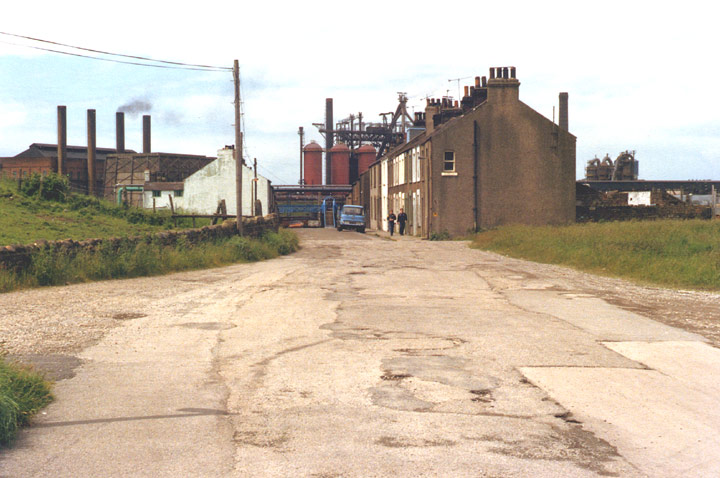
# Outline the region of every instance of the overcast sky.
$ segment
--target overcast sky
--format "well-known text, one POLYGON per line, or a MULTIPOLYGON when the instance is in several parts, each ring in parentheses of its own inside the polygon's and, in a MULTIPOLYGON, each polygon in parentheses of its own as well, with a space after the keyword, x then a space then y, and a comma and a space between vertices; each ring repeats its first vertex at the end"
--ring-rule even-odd
MULTIPOLYGON (((609 153, 613 159, 624 150, 637 150, 641 179, 720 179, 720 66, 716 15, 708 2, 633 2, 485 1, 399 2, 364 0, 351 7, 349 2, 233 2, 209 0, 189 4, 127 0, 122 2, 68 1, 13 2, 3 6, 0 30, 93 49, 174 61, 231 67, 234 59, 240 60, 246 145, 249 158, 257 157, 260 172, 276 184, 297 184, 299 171, 299 126, 304 126, 309 140, 323 141, 312 123, 324 122, 325 98, 333 97, 335 120, 360 112, 370 121, 379 121, 378 114, 396 109, 398 92, 406 92, 415 111, 424 109, 424 97, 457 96, 458 83, 448 79, 487 75, 490 66, 517 66, 521 100, 551 120, 561 90, 569 93, 570 131, 577 136, 577 178, 583 177, 586 160, 609 153)), ((141 114, 152 114, 152 150, 214 156, 219 148, 234 142, 232 74, 139 67, 49 53, 10 44, 54 47, 0 35, 0 82, 0 156, 13 156, 34 142, 57 143, 57 105, 68 106, 68 144, 87 145, 86 109, 97 109, 98 147, 115 147, 115 111, 127 104, 144 105, 144 111, 126 114, 126 148, 142 150, 141 114)), ((468 77, 459 86, 473 82, 468 77)))

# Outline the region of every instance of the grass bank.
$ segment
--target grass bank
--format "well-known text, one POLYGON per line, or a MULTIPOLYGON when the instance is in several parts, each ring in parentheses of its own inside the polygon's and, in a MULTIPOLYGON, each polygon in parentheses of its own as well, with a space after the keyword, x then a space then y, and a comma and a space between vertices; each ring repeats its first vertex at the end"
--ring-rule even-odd
POLYGON ((45 381, 43 377, 29 369, 15 364, 8 363, 0 357, 0 447, 10 444, 19 428, 27 424, 32 416, 53 400, 49 383, 45 381))
POLYGON ((667 287, 709 290, 720 290, 720 221, 686 220, 660 220, 577 224, 560 227, 507 226, 474 235, 471 247, 488 250, 514 257, 545 263, 564 265, 585 271, 604 275, 620 277, 667 287))
MULTIPOLYGON (((45 179, 33 174, 19 189, 16 182, 8 180, 0 180, 0 245, 27 244, 40 240, 50 241, 67 239, 80 240, 96 238, 138 236, 171 228, 173 224, 169 211, 154 213, 140 209, 119 205, 95 197, 70 193, 68 181, 56 175, 48 175, 45 179)), ((191 219, 180 219, 178 228, 188 227, 192 224, 191 219)), ((209 219, 198 219, 198 226, 209 224, 209 219)))
POLYGON ((192 245, 179 241, 176 245, 168 246, 154 240, 137 245, 131 244, 117 248, 104 243, 96 251, 83 251, 71 256, 48 249, 34 255, 30 266, 27 270, 17 273, 7 270, 0 270, 0 292, 39 286, 58 285, 112 279, 159 275, 171 272, 214 267, 236 263, 263 260, 291 253, 298 249, 298 237, 287 229, 278 232, 267 232, 257 239, 239 236, 192 245))

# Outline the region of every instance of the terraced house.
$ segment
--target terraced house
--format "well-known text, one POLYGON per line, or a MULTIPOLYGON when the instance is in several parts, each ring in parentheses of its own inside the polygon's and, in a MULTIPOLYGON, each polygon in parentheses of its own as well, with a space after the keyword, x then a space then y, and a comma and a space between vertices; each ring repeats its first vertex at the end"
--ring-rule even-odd
POLYGON ((575 161, 576 139, 568 130, 568 94, 559 93, 559 120, 556 124, 519 100, 519 83, 514 67, 490 68, 490 79, 477 77, 474 86, 466 88, 462 101, 428 99, 425 113, 416 113, 414 128, 410 128, 409 141, 393 150, 372 165, 366 174, 353 185, 352 202, 366 205, 369 211, 370 227, 387 231, 386 217, 392 209, 396 213, 402 207, 408 215, 408 233, 424 237, 442 233, 457 236, 473 231, 513 223, 538 225, 571 223, 575 218, 575 161))

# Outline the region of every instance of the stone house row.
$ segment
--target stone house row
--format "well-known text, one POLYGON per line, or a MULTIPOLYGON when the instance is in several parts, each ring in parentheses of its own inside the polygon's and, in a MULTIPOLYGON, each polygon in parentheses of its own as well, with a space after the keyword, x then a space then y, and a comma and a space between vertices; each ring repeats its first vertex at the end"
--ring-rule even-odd
POLYGON ((421 132, 374 163, 353 185, 350 202, 365 205, 370 229, 387 230, 387 217, 391 210, 397 214, 402 207, 408 215, 408 233, 422 237, 445 233, 451 236, 461 236, 470 232, 513 223, 536 225, 569 223, 575 221, 575 172, 576 138, 568 130, 568 93, 560 93, 559 125, 548 119, 519 100, 519 83, 514 67, 490 68, 490 79, 476 77, 474 87, 465 87, 465 95, 459 103, 450 99, 428 100, 425 113, 416 113, 414 132, 421 127, 421 132))

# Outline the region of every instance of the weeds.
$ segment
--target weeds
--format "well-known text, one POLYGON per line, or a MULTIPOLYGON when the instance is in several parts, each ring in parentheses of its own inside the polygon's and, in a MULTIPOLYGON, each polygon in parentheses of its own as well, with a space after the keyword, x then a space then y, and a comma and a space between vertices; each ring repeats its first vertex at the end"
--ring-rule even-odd
POLYGON ((298 249, 298 240, 295 234, 286 229, 278 232, 267 232, 257 239, 238 236, 192 245, 183 240, 172 246, 162 245, 157 241, 151 240, 135 245, 129 241, 114 245, 107 241, 93 251, 81 251, 71 256, 58 250, 47 249, 33 255, 30 267, 25 272, 15 273, 0 269, 0 292, 22 288, 124 278, 158 275, 171 272, 221 266, 233 263, 258 261, 288 254, 298 249))
POLYGON ((720 222, 697 220, 660 220, 577 224, 560 227, 509 226, 477 234, 473 240, 473 247, 495 251, 512 256, 540 262, 565 265, 590 272, 627 278, 670 287, 687 287, 710 290, 720 290, 720 222))
POLYGON ((14 364, 8 363, 0 357, 0 446, 6 446, 12 441, 19 427, 26 425, 34 414, 53 400, 49 383, 45 381, 41 375, 27 368, 14 364))

